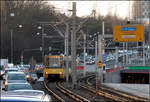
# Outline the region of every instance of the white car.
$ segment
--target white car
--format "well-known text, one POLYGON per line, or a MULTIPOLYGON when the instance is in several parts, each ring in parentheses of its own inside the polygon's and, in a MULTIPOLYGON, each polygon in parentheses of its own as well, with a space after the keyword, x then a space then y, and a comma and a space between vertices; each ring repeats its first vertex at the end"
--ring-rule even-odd
POLYGON ((43 91, 37 90, 17 90, 15 91, 5 91, 1 93, 1 99, 0 100, 3 102, 52 102, 52 101, 51 97, 47 94, 46 95, 43 91))
POLYGON ((32 86, 28 83, 8 83, 6 87, 4 88, 3 89, 3 90, 8 91, 21 90, 32 90, 32 86))
POLYGON ((6 76, 8 72, 17 72, 18 70, 18 68, 9 68, 5 69, 3 77, 4 81, 6 78, 6 76))
POLYGON ((5 87, 6 87, 8 83, 27 83, 27 82, 24 72, 8 72, 6 76, 5 83, 4 81, 5 85, 4 83, 5 87))

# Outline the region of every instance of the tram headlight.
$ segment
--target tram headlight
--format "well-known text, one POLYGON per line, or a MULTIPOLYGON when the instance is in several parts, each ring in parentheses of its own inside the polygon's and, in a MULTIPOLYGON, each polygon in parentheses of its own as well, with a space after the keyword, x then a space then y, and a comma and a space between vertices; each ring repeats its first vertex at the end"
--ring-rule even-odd
POLYGON ((45 74, 48 74, 48 72, 45 72, 45 74))
POLYGON ((58 72, 61 74, 62 74, 62 72, 58 72))

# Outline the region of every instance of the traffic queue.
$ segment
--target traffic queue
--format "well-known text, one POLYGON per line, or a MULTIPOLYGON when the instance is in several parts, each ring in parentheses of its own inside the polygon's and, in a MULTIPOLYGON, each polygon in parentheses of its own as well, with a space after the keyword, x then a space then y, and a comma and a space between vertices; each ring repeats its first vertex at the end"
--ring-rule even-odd
POLYGON ((41 102, 49 102, 51 101, 51 97, 47 94, 44 93, 46 92, 39 90, 34 90, 31 85, 30 83, 32 82, 36 83, 37 80, 38 82, 38 78, 36 74, 34 73, 31 74, 30 72, 25 72, 16 68, 12 67, 14 68, 6 68, 2 70, 4 72, 2 73, 1 74, 1 80, 2 78, 1 83, 2 87, 1 88, 1 96, 0 101, 3 102, 33 102, 33 101, 38 102, 38 101, 41 102))

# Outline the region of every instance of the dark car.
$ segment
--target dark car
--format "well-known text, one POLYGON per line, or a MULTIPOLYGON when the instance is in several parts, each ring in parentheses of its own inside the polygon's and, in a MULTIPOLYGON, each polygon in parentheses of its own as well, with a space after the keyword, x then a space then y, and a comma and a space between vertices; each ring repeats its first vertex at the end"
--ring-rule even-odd
POLYGON ((1 64, 0 67, 0 80, 4 79, 3 78, 4 72, 4 68, 1 64))
POLYGON ((10 91, 2 92, 1 95, 0 102, 51 102, 52 101, 50 96, 45 94, 43 91, 37 90, 18 90, 16 91, 10 91))
POLYGON ((31 74, 31 78, 33 81, 37 81, 38 79, 37 74, 31 74))

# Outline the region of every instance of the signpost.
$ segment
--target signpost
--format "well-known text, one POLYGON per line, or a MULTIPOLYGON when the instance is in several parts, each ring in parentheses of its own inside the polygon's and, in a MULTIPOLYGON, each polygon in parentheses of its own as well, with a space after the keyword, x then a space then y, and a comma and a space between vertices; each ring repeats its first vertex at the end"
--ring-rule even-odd
POLYGON ((98 67, 101 68, 102 66, 102 62, 100 61, 98 61, 98 67))
MULTIPOLYGON (((120 25, 118 26, 114 26, 113 37, 114 42, 123 42, 123 48, 125 51, 124 47, 125 48, 126 45, 126 49, 127 51, 128 49, 128 42, 143 42, 143 46, 144 46, 144 25, 120 25)), ((128 54, 127 53, 124 57, 123 55, 123 61, 125 67, 125 61, 126 62, 127 62, 126 64, 128 64, 128 54), (125 57, 126 55, 126 59, 125 57)), ((145 61, 143 58, 143 65, 145 65, 145 61)), ((143 52, 144 52, 144 48, 143 47, 143 52)), ((117 63, 117 60, 116 61, 117 63)))
POLYGON ((142 25, 122 25, 124 26, 118 25, 120 26, 114 26, 114 32, 113 30, 114 40, 116 42, 144 42, 144 26, 142 25))

